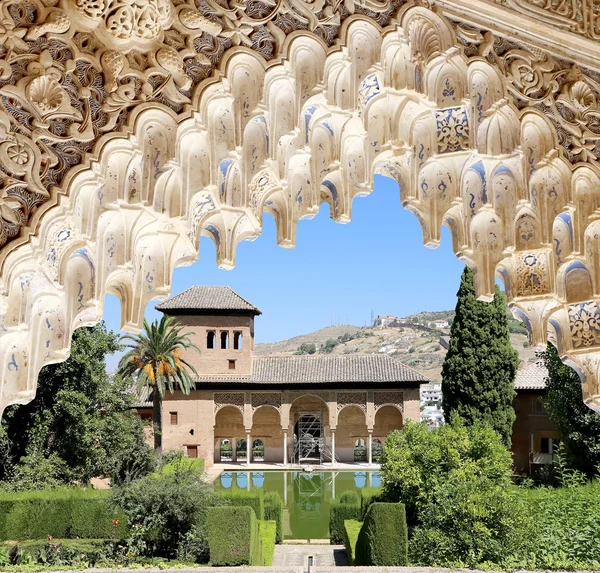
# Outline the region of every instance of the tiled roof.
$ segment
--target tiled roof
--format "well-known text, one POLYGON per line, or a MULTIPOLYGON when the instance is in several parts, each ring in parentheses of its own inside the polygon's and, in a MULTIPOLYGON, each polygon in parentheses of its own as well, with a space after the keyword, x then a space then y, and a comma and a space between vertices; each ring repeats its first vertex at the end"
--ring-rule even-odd
POLYGON ((130 393, 134 395, 134 402, 132 406, 134 408, 147 408, 153 406, 151 391, 148 387, 144 387, 139 390, 135 385, 129 389, 130 393))
POLYGON ((254 357, 252 361, 252 371, 250 376, 202 376, 197 379, 198 384, 213 382, 275 384, 317 384, 340 383, 399 383, 404 382, 425 383, 429 380, 415 370, 387 355, 343 355, 325 356, 312 356, 254 357))
POLYGON ((546 379, 548 375, 548 371, 540 360, 535 362, 530 363, 520 368, 518 371, 514 383, 515 390, 544 390, 546 387, 546 379))
POLYGON ((239 295, 228 286, 193 286, 183 292, 172 297, 157 305, 156 309, 162 311, 188 310, 201 311, 239 311, 250 312, 256 315, 261 314, 260 310, 239 295))

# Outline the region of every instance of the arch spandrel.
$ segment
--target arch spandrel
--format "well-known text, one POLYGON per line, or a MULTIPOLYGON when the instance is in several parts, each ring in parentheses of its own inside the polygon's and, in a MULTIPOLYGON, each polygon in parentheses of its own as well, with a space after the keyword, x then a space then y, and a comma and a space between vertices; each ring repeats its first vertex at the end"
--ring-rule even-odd
MULTIPOLYGON (((425 244, 437 246, 443 223, 451 229, 455 254, 474 268, 478 296, 490 298, 496 274, 503 279, 510 307, 526 323, 534 343, 543 345, 550 336, 564 358, 579 366, 586 403, 600 409, 598 365, 600 361, 598 218, 600 131, 594 121, 600 112, 600 74, 542 49, 532 42, 516 43, 505 32, 513 9, 530 18, 529 0, 511 0, 507 21, 479 28, 457 16, 459 1, 443 0, 442 10, 432 11, 428 2, 377 0, 355 2, 284 0, 277 9, 257 11, 242 3, 230 8, 213 2, 206 14, 192 2, 151 1, 144 16, 114 0, 97 12, 87 3, 8 0, 2 4, 0 67, 0 243, 0 313, 2 381, 0 408, 32 399, 41 366, 65 359, 73 329, 100 319, 105 294, 116 294, 121 299, 125 328, 139 328, 147 301, 168 295, 173 269, 197 259, 200 235, 214 240, 219 265, 232 268, 238 243, 260 235, 264 210, 276 218, 278 243, 293 247, 298 219, 313 217, 322 202, 329 202, 334 220, 349 221, 353 197, 370 192, 374 172, 396 179, 403 204, 420 219, 425 244), (132 26, 117 30, 111 17, 123 8, 132 26), (150 38, 144 22, 155 31, 150 38)), ((590 27, 578 27, 577 43, 589 41, 591 53, 597 50, 590 27)))

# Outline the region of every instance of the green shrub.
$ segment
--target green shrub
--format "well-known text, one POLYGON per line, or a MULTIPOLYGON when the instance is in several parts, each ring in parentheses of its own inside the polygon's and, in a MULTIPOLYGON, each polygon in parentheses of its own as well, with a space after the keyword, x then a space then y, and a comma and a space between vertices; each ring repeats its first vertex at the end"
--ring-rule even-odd
POLYGON ((262 547, 258 521, 252 508, 248 506, 234 507, 228 506, 208 507, 206 523, 210 553, 210 562, 214 566, 262 565, 262 547))
POLYGON ((432 493, 437 486, 446 482, 451 472, 468 466, 472 472, 506 488, 510 487, 512 470, 512 455, 505 447, 500 436, 491 427, 479 424, 467 428, 457 419, 452 423, 430 430, 424 425, 408 421, 402 429, 390 433, 385 441, 383 460, 381 471, 384 493, 386 501, 398 501, 405 504, 409 525, 418 525, 421 521, 420 512, 430 499, 432 493))
POLYGON ((352 490, 347 490, 341 494, 339 499, 340 503, 345 504, 356 505, 360 505, 360 495, 356 491, 352 490))
POLYGON ((264 508, 263 495, 262 491, 232 490, 228 491, 222 491, 218 492, 219 496, 227 500, 229 506, 249 506, 253 508, 256 518, 260 520, 264 518, 264 508))
POLYGON ((596 481, 585 486, 551 489, 553 488, 518 489, 518 497, 524 502, 529 520, 528 533, 526 539, 527 545, 523 552, 529 560, 527 568, 600 569, 600 482, 596 481))
POLYGON ((71 539, 51 540, 45 539, 26 541, 18 544, 19 555, 30 555, 38 564, 46 566, 71 566, 84 563, 91 566, 104 562, 109 556, 106 539, 71 539))
POLYGON ((161 467, 160 473, 167 474, 171 474, 178 470, 179 467, 185 467, 201 475, 204 471, 204 458, 187 458, 183 457, 181 460, 176 460, 165 464, 161 467))
POLYGON ((362 522, 354 520, 344 520, 344 544, 348 559, 350 565, 354 565, 356 557, 355 553, 356 549, 356 545, 361 528, 363 524, 362 522))
POLYGON ((374 502, 379 501, 383 501, 383 491, 381 487, 366 487, 361 489, 361 519, 364 520, 368 509, 370 505, 374 502))
POLYGON ((389 566, 406 566, 408 562, 408 531, 404 504, 375 502, 369 507, 365 520, 358 536, 355 554, 355 561, 357 565, 389 566))
POLYGON ((273 520, 261 520, 259 522, 262 551, 262 557, 263 557, 261 565, 268 566, 272 565, 275 550, 277 523, 273 520))
MULTIPOLYGON (((359 503, 353 504, 342 503, 341 500, 333 499, 330 506, 329 531, 331 544, 342 544, 344 539, 344 520, 360 520, 360 507, 359 503)), ((358 501, 358 496, 355 500, 358 501)))
POLYGON ((519 552, 521 544, 529 534, 526 530, 523 510, 512 488, 508 488, 476 473, 475 468, 467 466, 448 474, 446 481, 435 486, 420 514, 422 522, 412 533, 410 545, 411 562, 431 566, 459 566, 476 567, 486 562, 502 563, 505 558, 519 552))
POLYGON ((136 529, 140 545, 145 545, 152 555, 174 558, 191 534, 194 538, 194 543, 199 543, 206 536, 205 527, 206 509, 210 506, 221 504, 223 500, 214 494, 211 487, 203 482, 200 475, 186 464, 181 462, 172 472, 149 475, 137 481, 113 488, 112 495, 114 505, 122 509, 131 528, 140 523, 141 527, 136 529))
POLYGON ((264 494, 263 502, 264 512, 264 520, 274 520, 276 523, 276 543, 280 544, 283 543, 283 504, 280 495, 274 491, 269 491, 264 494))
POLYGON ((128 529, 122 512, 110 507, 110 492, 79 488, 64 488, 62 489, 0 494, 0 539, 20 540, 35 539, 46 539, 48 535, 57 538, 97 538, 126 537, 128 529), (113 520, 119 521, 116 526, 113 520))

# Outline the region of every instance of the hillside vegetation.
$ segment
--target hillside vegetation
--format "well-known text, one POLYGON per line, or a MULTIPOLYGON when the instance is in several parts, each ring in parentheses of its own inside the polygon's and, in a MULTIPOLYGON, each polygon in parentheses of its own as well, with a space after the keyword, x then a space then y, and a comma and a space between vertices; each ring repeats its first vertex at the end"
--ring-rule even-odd
MULTIPOLYGON (((450 324, 454 316, 454 311, 439 311, 437 312, 423 312, 402 318, 405 323, 400 327, 359 327, 351 325, 342 325, 332 326, 275 343, 262 343, 255 346, 256 355, 284 356, 297 354, 302 346, 305 354, 310 345, 314 345, 315 354, 362 354, 387 353, 421 372, 432 381, 441 381, 441 369, 446 353, 443 343, 449 336, 450 328, 438 329, 427 325, 437 320, 447 320, 450 324)), ((526 330, 520 322, 511 318, 509 322, 511 333, 511 342, 523 362, 529 362, 535 358, 533 350, 529 347, 526 330)))

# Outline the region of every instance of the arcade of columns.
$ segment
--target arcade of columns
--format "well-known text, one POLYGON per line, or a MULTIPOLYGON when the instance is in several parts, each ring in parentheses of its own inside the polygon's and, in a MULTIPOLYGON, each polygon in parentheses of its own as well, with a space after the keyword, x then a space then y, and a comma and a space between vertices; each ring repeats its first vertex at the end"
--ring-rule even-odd
POLYGON ((442 223, 451 229, 455 254, 474 270, 479 297, 490 299, 496 275, 502 277, 512 311, 527 324, 533 344, 555 343, 564 359, 579 371, 586 404, 600 411, 600 5, 590 0, 0 0, 0 408, 32 400, 41 366, 66 359, 73 329, 98 321, 107 292, 121 299, 123 326, 138 330, 148 300, 168 295, 173 269, 197 259, 200 235, 214 239, 219 266, 233 267, 237 243, 260 235, 263 210, 275 216, 280 245, 294 246, 297 220, 314 216, 322 202, 329 202, 334 220, 349 222, 353 197, 371 192, 374 173, 395 178, 403 205, 419 218, 426 246, 437 246, 442 223))

